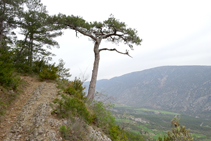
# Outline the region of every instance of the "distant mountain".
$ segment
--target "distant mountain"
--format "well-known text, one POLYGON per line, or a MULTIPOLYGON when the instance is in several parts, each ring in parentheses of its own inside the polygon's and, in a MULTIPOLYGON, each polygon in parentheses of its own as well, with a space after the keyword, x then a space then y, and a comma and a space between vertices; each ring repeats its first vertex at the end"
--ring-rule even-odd
MULTIPOLYGON (((211 118, 211 66, 164 66, 137 72, 130 73, 119 77, 115 77, 111 79, 107 80, 106 79, 97 81, 96 90, 112 96, 116 97, 118 103, 126 104, 131 106, 148 108, 159 109, 177 112, 184 113, 191 115, 207 117, 211 118)), ((88 83, 84 84, 88 86, 88 83)))

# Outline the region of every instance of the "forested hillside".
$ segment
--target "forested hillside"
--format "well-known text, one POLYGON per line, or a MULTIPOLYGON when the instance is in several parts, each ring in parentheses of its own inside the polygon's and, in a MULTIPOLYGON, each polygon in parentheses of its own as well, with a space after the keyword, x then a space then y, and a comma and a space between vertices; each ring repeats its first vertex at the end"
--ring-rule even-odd
POLYGON ((170 111, 188 114, 189 115, 193 115, 198 117, 211 118, 211 113, 210 115, 211 107, 211 66, 167 66, 165 67, 160 67, 137 72, 130 73, 119 77, 115 77, 111 79, 107 80, 99 80, 97 83, 97 91, 116 97, 118 103, 126 104, 132 106, 144 108, 150 108, 170 111))

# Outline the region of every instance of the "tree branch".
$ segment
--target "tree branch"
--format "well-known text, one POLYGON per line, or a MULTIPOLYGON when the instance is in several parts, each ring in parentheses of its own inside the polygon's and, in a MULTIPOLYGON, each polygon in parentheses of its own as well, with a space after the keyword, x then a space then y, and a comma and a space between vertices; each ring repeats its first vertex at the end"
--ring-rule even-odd
POLYGON ((102 35, 103 39, 113 36, 117 36, 120 37, 124 36, 124 32, 123 34, 117 34, 117 30, 115 29, 113 33, 104 35, 103 36, 102 35))
POLYGON ((114 49, 103 48, 98 50, 100 51, 98 52, 106 50, 111 51, 116 51, 118 53, 122 54, 127 55, 132 58, 129 54, 129 51, 127 49, 125 53, 119 51, 114 48, 114 49))
MULTIPOLYGON (((76 31, 77 31, 82 34, 91 38, 96 41, 97 39, 91 34, 89 34, 76 27, 72 26, 68 24, 63 24, 76 31)), ((77 34, 76 33, 76 35, 77 35, 77 34)))
POLYGON ((100 28, 100 31, 102 35, 105 35, 102 30, 102 28, 100 28))

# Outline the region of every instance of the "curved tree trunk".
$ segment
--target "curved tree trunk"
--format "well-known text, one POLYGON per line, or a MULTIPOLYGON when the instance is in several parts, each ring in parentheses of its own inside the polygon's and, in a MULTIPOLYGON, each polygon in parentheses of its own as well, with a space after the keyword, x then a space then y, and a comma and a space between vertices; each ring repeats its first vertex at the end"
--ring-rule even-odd
POLYGON ((94 98, 95 90, 97 78, 99 65, 100 56, 99 47, 101 40, 99 40, 95 42, 94 48, 94 52, 95 56, 94 63, 93 67, 91 80, 90 83, 87 97, 90 103, 91 102, 95 99, 94 98))

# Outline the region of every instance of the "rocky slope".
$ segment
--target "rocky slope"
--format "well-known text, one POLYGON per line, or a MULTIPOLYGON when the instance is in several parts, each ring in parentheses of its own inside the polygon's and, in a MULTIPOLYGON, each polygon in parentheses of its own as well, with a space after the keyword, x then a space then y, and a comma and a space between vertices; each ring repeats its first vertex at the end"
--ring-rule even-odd
POLYGON ((62 127, 62 121, 57 120, 55 117, 51 116, 51 108, 49 104, 56 96, 58 92, 56 88, 54 83, 49 83, 43 82, 33 91, 30 97, 25 104, 17 117, 16 121, 14 123, 6 134, 3 140, 5 141, 20 140, 53 140, 59 140, 57 141, 62 140, 62 139, 58 130, 61 125, 62 127))
MULTIPOLYGON (((8 110, 7 114, 5 115, 4 120, 0 124, 1 129, 0 132, 0 140, 7 141, 32 141, 36 140, 39 141, 43 140, 48 141, 56 141, 63 140, 59 130, 62 125, 67 125, 73 124, 70 120, 60 119, 55 116, 51 115, 52 108, 50 107, 50 103, 56 98, 61 98, 58 94, 58 90, 55 83, 51 82, 40 82, 35 79, 28 77, 24 78, 28 83, 28 87, 24 91, 17 99, 8 110)), ((108 138, 99 131, 94 129, 90 126, 86 125, 88 126, 86 141, 87 140, 95 139, 103 141, 110 141, 110 139, 108 138)), ((78 131, 74 131, 75 133, 78 131)))
POLYGON ((169 66, 165 67, 160 67, 132 73, 124 75, 119 77, 115 77, 109 80, 99 80, 97 83, 96 89, 101 92, 106 93, 117 98, 117 102, 137 107, 141 107, 158 109, 184 113, 197 116, 203 116, 211 118, 211 66, 169 66))

